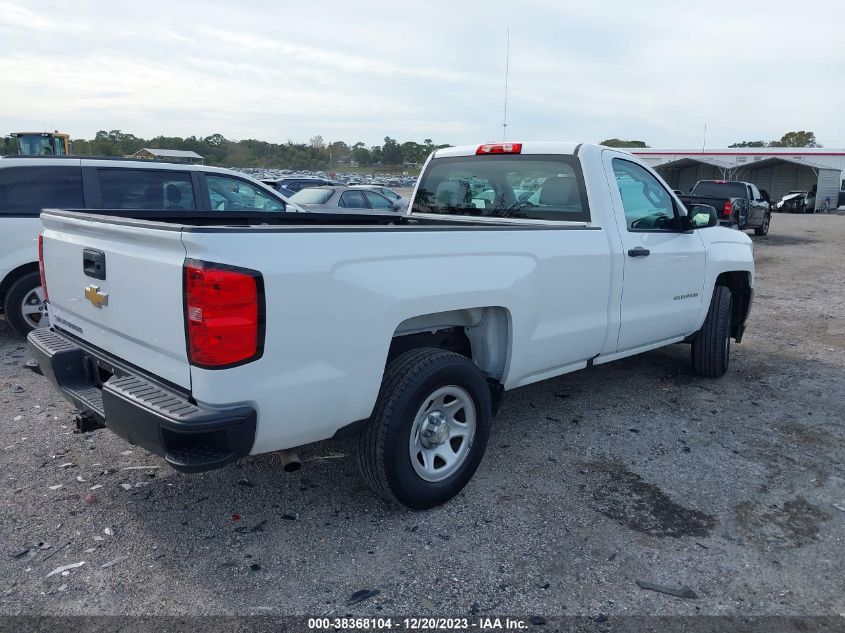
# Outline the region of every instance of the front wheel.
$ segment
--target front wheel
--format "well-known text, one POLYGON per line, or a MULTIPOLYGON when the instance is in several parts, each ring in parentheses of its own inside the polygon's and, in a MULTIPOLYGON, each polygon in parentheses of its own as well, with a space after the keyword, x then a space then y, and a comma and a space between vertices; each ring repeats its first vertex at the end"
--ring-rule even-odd
POLYGON ((31 330, 48 325, 47 307, 43 289, 40 284, 40 276, 38 272, 31 272, 20 277, 9 288, 4 299, 4 308, 6 319, 13 330, 22 336, 26 336, 31 330))
POLYGON ((492 416, 491 392, 484 374, 467 358, 458 354, 434 348, 420 348, 403 353, 388 365, 372 417, 359 439, 358 462, 363 477, 375 492, 386 499, 413 509, 427 509, 448 501, 466 485, 475 472, 483 456, 489 435, 492 416))
POLYGON ((706 319, 701 329, 696 335, 691 346, 691 360, 694 373, 700 376, 711 378, 719 378, 727 372, 729 364, 732 309, 732 292, 727 286, 716 286, 713 295, 706 319))

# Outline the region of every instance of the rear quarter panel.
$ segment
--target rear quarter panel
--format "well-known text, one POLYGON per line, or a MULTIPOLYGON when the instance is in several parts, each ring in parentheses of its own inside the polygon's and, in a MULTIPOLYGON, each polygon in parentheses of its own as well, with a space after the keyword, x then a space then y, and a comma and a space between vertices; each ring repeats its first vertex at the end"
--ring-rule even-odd
POLYGON ((0 216, 0 281, 5 280, 9 272, 26 264, 38 263, 38 236, 42 228, 39 217, 8 217, 0 216))
POLYGON ((185 232, 182 239, 189 257, 230 264, 262 271, 266 295, 266 337, 263 357, 250 364, 222 371, 192 368, 192 393, 198 402, 209 405, 246 401, 258 410, 259 422, 253 454, 296 446, 333 436, 338 427, 369 417, 378 393, 392 336, 399 323, 413 317, 451 310, 490 306, 504 307, 509 312, 511 351, 503 380, 508 388, 560 373, 566 365, 583 362, 600 352, 607 328, 610 263, 608 240, 603 230, 412 230, 396 228, 353 230, 275 230, 264 226, 238 232, 185 232))

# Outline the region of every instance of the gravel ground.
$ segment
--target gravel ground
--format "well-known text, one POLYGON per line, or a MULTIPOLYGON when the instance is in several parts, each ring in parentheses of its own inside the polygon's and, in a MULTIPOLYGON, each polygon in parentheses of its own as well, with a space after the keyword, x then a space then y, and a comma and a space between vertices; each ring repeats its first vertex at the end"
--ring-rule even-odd
POLYGON ((72 434, 72 409, 37 375, 25 368, 26 345, 0 321, 0 447, 2 451, 0 611, 6 614, 370 614, 374 615, 567 614, 743 614, 833 615, 845 612, 845 427, 845 216, 775 216, 770 237, 755 238, 758 274, 755 303, 746 340, 734 349, 730 374, 717 381, 691 375, 688 347, 679 345, 513 391, 506 395, 479 472, 463 493, 445 507, 422 513, 394 509, 375 499, 358 478, 351 445, 327 442, 303 452, 304 468, 296 474, 283 474, 276 455, 259 456, 211 473, 185 476, 169 469, 163 461, 105 432, 72 434), (675 597, 639 587, 636 580, 692 589, 698 599, 675 597), (348 607, 348 598, 361 589, 380 593, 348 607), (48 577, 54 568, 83 561, 84 566, 48 577))

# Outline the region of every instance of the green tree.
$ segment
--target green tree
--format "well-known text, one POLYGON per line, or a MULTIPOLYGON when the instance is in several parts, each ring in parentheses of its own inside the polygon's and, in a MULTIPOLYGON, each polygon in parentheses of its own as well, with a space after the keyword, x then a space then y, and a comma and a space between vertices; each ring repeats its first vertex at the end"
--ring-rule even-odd
POLYGON ((350 149, 344 141, 334 141, 327 146, 327 151, 332 163, 336 164, 340 161, 344 161, 349 158, 350 149))
POLYGON ((361 166, 369 166, 373 161, 371 151, 365 146, 363 142, 357 142, 352 146, 351 153, 351 159, 361 166))
POLYGON ((600 144, 608 147, 621 148, 631 147, 644 148, 650 147, 644 141, 638 140, 625 140, 617 138, 602 140, 600 144))
POLYGON ((727 147, 731 148, 755 148, 766 147, 770 144, 764 141, 761 140, 757 141, 749 141, 737 142, 732 144, 727 147))
POLYGON ((784 134, 779 141, 772 141, 769 146, 776 147, 822 147, 817 142, 814 133, 810 131, 792 131, 784 134))
POLYGON ((402 151, 400 146, 396 140, 386 136, 384 139, 384 144, 381 149, 381 161, 386 165, 400 165, 402 162, 402 151))

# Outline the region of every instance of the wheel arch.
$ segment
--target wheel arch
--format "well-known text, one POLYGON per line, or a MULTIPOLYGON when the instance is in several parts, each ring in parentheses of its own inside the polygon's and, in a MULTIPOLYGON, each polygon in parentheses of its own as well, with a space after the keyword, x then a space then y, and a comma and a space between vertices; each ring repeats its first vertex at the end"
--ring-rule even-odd
POLYGON ((747 319, 750 312, 753 296, 753 288, 751 284, 751 272, 739 270, 719 273, 714 286, 725 286, 731 290, 732 298, 731 337, 735 339, 737 343, 741 342, 745 329, 747 319))
POLYGON ((394 329, 386 364, 402 353, 418 347, 435 347, 459 353, 471 359, 482 372, 490 379, 503 384, 511 354, 512 337, 511 314, 506 308, 499 306, 485 306, 458 309, 415 316, 404 320, 394 329))
POLYGON ((39 266, 37 261, 21 265, 14 269, 10 270, 0 282, 0 312, 5 301, 6 295, 9 289, 18 279, 24 275, 39 271, 39 266))

